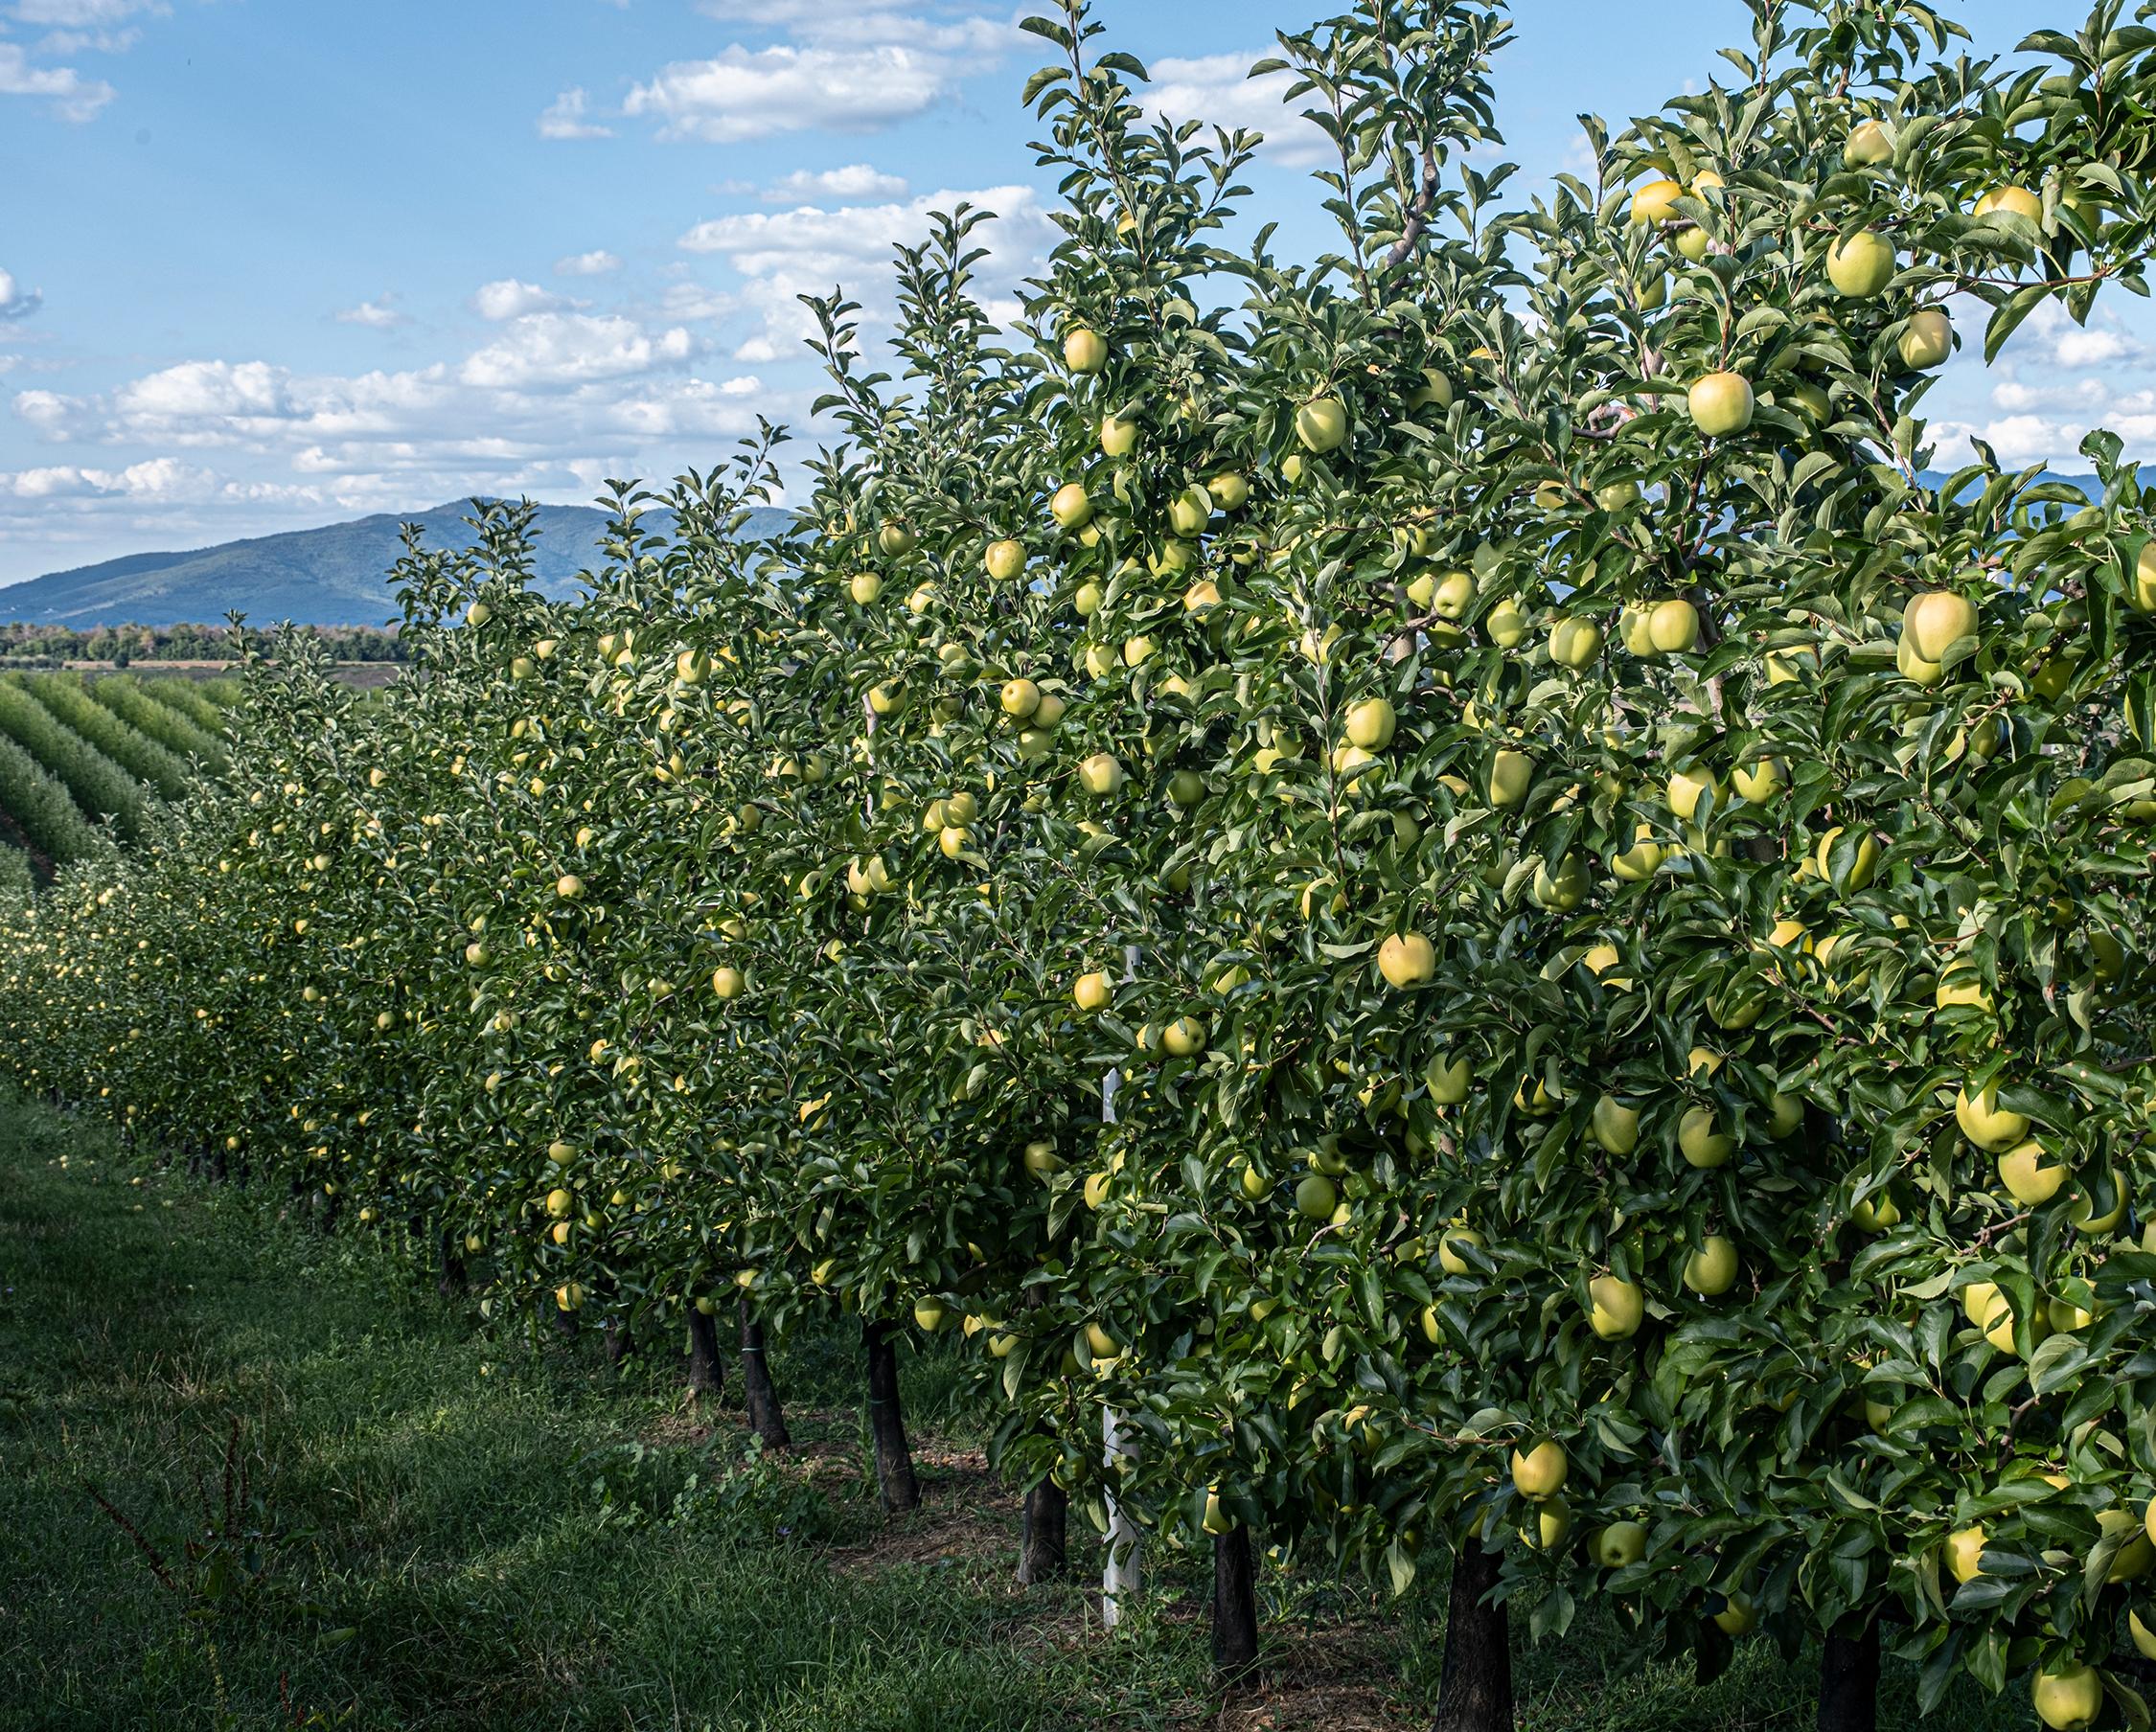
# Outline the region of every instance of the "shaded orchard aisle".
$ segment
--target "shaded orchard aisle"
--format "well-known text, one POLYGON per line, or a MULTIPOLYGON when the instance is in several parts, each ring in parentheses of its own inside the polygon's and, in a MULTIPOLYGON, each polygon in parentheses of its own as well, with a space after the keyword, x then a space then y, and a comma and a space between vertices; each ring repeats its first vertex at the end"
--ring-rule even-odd
MULTIPOLYGON (((597 1351, 480 1332, 370 1249, 279 1221, 265 1199, 133 1173, 103 1129, 0 1104, 0 1727, 768 1728, 771 1732, 1015 1732, 1021 1728, 1377 1728, 1420 1724, 1434 1695, 1438 1632, 1423 1622, 1423 1594, 1390 1609, 1321 1584, 1269 1584, 1268 1683, 1224 1702, 1206 1694, 1198 1577, 1177 1572, 1128 1635, 1104 1641, 1083 1593, 1010 1587, 1017 1535, 1013 1499, 979 1476, 985 1428, 951 1358, 906 1361, 928 1499, 923 1515, 889 1528, 878 1517, 856 1412, 854 1349, 840 1333, 791 1345, 778 1365, 804 1461, 757 1463, 730 1408, 712 1432, 681 1404, 667 1366, 603 1371, 597 1351), (187 1591, 169 1590, 87 1483, 138 1526, 187 1591), (223 1517, 227 1485, 235 1494, 234 1541, 189 1564, 182 1547, 223 1517), (201 1588, 220 1572, 232 1585, 211 1613, 201 1588)), ((1618 1629, 1600 1624, 1520 1661, 1527 1732, 1725 1731, 1809 1724, 1809 1663, 1785 1668, 1759 1643, 1712 1689, 1695 1692, 1680 1670, 1642 1665, 1618 1629)), ((1971 1701, 1926 1723, 1951 1732, 2028 1723, 2009 1704, 1986 1714, 1971 1701)), ((1914 1720, 1895 1677, 1880 1723, 1914 1720)))

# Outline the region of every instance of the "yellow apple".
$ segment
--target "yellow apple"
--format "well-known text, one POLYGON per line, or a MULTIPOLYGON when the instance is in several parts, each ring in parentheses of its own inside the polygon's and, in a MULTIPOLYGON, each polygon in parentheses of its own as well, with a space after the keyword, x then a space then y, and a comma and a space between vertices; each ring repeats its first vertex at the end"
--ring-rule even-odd
POLYGON ((1392 704, 1384 697, 1365 699, 1350 707, 1345 718, 1345 733, 1350 743, 1367 750, 1383 750, 1392 741, 1396 727, 1396 715, 1392 704))
POLYGON ((1725 437, 1744 431, 1752 422, 1755 404, 1752 385, 1741 376, 1732 372, 1716 372, 1695 380, 1686 393, 1687 407, 1695 426, 1708 437, 1725 437))
POLYGON ((1843 157, 1845 165, 1850 167, 1877 166, 1892 160, 1894 146, 1892 133, 1885 123, 1876 119, 1866 119, 1852 128, 1845 144, 1843 157))
POLYGON ((2096 1669, 2084 1663, 2071 1661, 2037 1674, 2032 1684, 2032 1701, 2039 1720, 2053 1732, 2084 1732, 2094 1724, 2106 1699, 2101 1679, 2096 1669))
POLYGON ((1554 1496, 1566 1482, 1569 1464, 1567 1454, 1561 1444, 1552 1439, 1545 1439, 1524 1452, 1516 1449, 1510 1455, 1510 1472, 1515 1489, 1522 1496, 1539 1500, 1554 1496))
POLYGON ((1999 1155, 1997 1164, 2001 1182, 2017 1202, 2032 1207, 2047 1202, 2056 1195, 2071 1174, 2065 1165, 2044 1165, 2045 1151, 2040 1143, 2031 1138, 1999 1155))
POLYGON ((1732 1157, 1736 1147, 1734 1135, 1717 1131, 1715 1111, 1711 1106, 1700 1105, 1688 1108, 1681 1117, 1678 1141, 1685 1160, 1695 1169, 1709 1170, 1724 1166, 1732 1157))
POLYGON ((1975 201, 1972 214, 1978 216, 2003 215, 2034 223, 2040 222, 2042 216, 2042 199, 2028 188, 2016 185, 2007 185, 1987 191, 1975 201))
POLYGON ((1666 857, 1666 851, 1654 840, 1654 832, 1651 825, 1640 824, 1635 827, 1635 840, 1630 848, 1613 855, 1610 862, 1612 873, 1621 880, 1631 882, 1642 881, 1653 877, 1666 857))
POLYGON ((1532 779, 1533 762, 1526 754, 1511 748, 1501 748, 1494 756, 1487 789, 1490 805, 1501 808, 1516 806, 1525 800, 1532 779))
POLYGON ((1644 626, 1646 638, 1655 650, 1664 653, 1681 653, 1689 651, 1696 646, 1700 633, 1700 620, 1694 604, 1682 597, 1661 601, 1646 612, 1644 626))
POLYGON ((2001 1109, 1998 1105, 1998 1084, 1994 1082, 1971 1095, 1966 1084, 1958 1090, 1955 1105, 1956 1119, 1964 1135, 1979 1148, 1997 1154, 2009 1151, 2026 1138, 2031 1124, 2026 1115, 2001 1109))
POLYGON ((1675 201, 1684 194, 1685 189, 1677 180, 1664 177, 1643 183, 1633 191, 1630 206, 1630 220, 1637 223, 1659 223, 1678 219, 1675 201))
POLYGON ((1095 970, 1080 975, 1073 984, 1073 998, 1079 1009, 1089 1012, 1096 1012, 1105 1008, 1112 998, 1112 987, 1106 972, 1095 970))
POLYGON ((1388 984, 1397 990, 1427 983, 1434 974, 1434 951, 1430 940, 1419 933, 1391 934, 1379 946, 1378 960, 1379 970, 1388 984))
POLYGON ((1615 1097, 1605 1093, 1598 1098, 1591 1112, 1590 1128, 1594 1140, 1606 1152, 1619 1157, 1632 1153, 1637 1146, 1640 1114, 1637 1108, 1625 1105, 1615 1097))
POLYGON ((1551 626, 1549 639, 1549 652, 1552 660, 1565 667, 1579 670, 1592 665, 1599 655, 1603 640, 1602 627, 1589 620, 1571 617, 1560 619, 1551 626))
POLYGON ((1591 1330, 1602 1340, 1626 1339, 1638 1332, 1644 1315, 1644 1293, 1639 1286, 1611 1275, 1594 1276, 1589 1283, 1591 1330))
POLYGON ((1089 523, 1093 515, 1093 507, 1089 495, 1082 483, 1068 482, 1060 487, 1051 497, 1049 509, 1053 519, 1066 530, 1079 530, 1089 523))
POLYGON ((1089 791, 1097 796, 1108 797, 1119 792, 1126 783, 1125 772, 1113 754, 1099 751, 1086 759, 1078 765, 1080 781, 1089 791))
POLYGON ((1986 1538, 1985 1531, 1981 1525, 1973 1525, 1951 1533, 1946 1542, 1945 1557, 1948 1568, 1957 1583, 1965 1584, 1982 1574, 1981 1560, 1986 1538))
POLYGON ((1486 1244, 1485 1237, 1474 1229, 1462 1226, 1449 1226, 1440 1234, 1437 1254, 1438 1263, 1445 1273, 1456 1276, 1465 1276, 1474 1272, 1474 1266, 1454 1248, 1462 1245, 1480 1248, 1486 1244))

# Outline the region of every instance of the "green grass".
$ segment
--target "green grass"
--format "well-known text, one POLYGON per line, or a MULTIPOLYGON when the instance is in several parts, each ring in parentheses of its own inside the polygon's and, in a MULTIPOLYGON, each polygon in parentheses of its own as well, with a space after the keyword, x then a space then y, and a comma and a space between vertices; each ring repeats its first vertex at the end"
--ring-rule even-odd
MULTIPOLYGON (((759 1732, 1001 1732, 1213 1726, 1196 1571, 1171 1568, 1131 1629, 1110 1640, 1079 1589, 1014 1590, 1015 1507, 972 1456, 988 1425, 954 1350, 903 1362, 929 1497, 922 1516, 886 1526, 875 1511, 858 1423, 858 1347, 837 1332, 785 1344, 773 1365, 808 1463, 757 1459, 729 1407, 707 1432, 657 1353, 615 1375, 591 1342, 489 1331, 462 1306, 443 1304, 376 1245, 318 1239, 258 1195, 131 1167, 103 1129, 0 1101, 0 1729, 97 1728, 755 1728, 759 1732), (179 1587, 168 1588, 91 1488, 137 1528, 179 1587)), ((1272 1582, 1267 1694, 1238 1698, 1223 1725, 1349 1728, 1413 1723, 1434 1699, 1440 1637, 1421 1594, 1399 1606, 1346 1586, 1272 1582), (1243 1719, 1262 1698, 1277 1719, 1243 1719)), ((1730 1675, 1701 1692, 1681 1668, 1646 1664, 1611 1619, 1584 1616, 1568 1642, 1517 1655, 1523 1727, 1534 1732, 1715 1732, 1810 1725, 1810 1671, 1750 1642, 1730 1675)), ((1971 1696, 1926 1724, 1951 1732, 2026 1724, 2008 1705, 1984 1717, 1971 1696)), ((1894 1675, 1880 1723, 1914 1724, 1905 1675, 1894 1675)))

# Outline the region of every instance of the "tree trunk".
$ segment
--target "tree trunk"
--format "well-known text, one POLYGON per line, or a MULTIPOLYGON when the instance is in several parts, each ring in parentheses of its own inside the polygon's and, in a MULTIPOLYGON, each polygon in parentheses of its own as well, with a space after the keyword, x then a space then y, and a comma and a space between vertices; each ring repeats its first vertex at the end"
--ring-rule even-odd
POLYGON ((1067 1493, 1045 1477, 1028 1491, 1024 1497, 1022 1533, 1018 1580, 1023 1585, 1034 1585, 1064 1574, 1067 1563, 1067 1493))
POLYGON ((1439 1702, 1434 1732, 1512 1732, 1514 1721, 1507 1610, 1502 1605, 1483 1605, 1483 1596, 1499 1584, 1500 1555, 1484 1552, 1477 1538, 1462 1538, 1456 1556, 1451 1585, 1439 1702))
POLYGON ((1212 1658, 1217 1680, 1224 1683, 1236 1680, 1255 1668, 1258 1651, 1253 1553, 1249 1529, 1239 1525, 1227 1534, 1213 1537, 1214 1584, 1212 1605, 1212 1658))
POLYGON ((886 1512, 898 1513, 914 1509, 921 1499, 904 1426, 895 1349, 887 1327, 865 1317, 861 1329, 866 1349, 869 1414, 879 1489, 886 1512))
POLYGON ((437 1286, 439 1295, 446 1300, 460 1296, 468 1290, 468 1272, 454 1235, 446 1231, 439 1234, 439 1248, 441 1264, 437 1286))
POLYGON ((635 1352, 635 1343, 633 1333, 619 1317, 609 1316, 605 1325, 606 1353, 609 1368, 618 1371, 625 1360, 635 1352))
POLYGON ((1880 1665, 1879 1632, 1875 1622, 1847 1619, 1826 1633, 1823 1642, 1818 1732, 1877 1732, 1876 1701, 1880 1665))
POLYGON ((688 1314, 688 1331, 690 1346, 688 1365, 688 1384, 693 1395, 700 1399, 709 1398, 715 1404, 723 1391, 723 1366, 713 1317, 691 1305, 688 1314))
POLYGON ((738 1303, 741 1327, 740 1357, 748 1424, 768 1448, 789 1448, 791 1443, 778 1398, 768 1372, 762 1325, 757 1320, 745 1295, 738 1303))

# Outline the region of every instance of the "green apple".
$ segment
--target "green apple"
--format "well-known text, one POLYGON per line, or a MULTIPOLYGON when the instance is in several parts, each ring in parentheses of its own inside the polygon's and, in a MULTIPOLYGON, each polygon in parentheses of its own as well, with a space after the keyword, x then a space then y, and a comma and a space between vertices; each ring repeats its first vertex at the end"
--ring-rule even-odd
POLYGON ((1063 353, 1066 364, 1074 375, 1095 375, 1103 370, 1109 357, 1109 346, 1106 339, 1094 330, 1082 327, 1067 332, 1063 343, 1063 353))
POLYGON ((1854 299, 1871 299, 1882 293, 1895 273, 1896 262, 1892 244, 1884 237, 1871 230, 1861 230, 1831 242, 1826 252, 1826 269, 1831 284, 1842 295, 1854 299))
POLYGON ((1726 1235, 1710 1234, 1703 1238, 1698 1248, 1686 1258, 1682 1278, 1686 1287, 1703 1297, 1717 1297, 1729 1291, 1735 1282, 1739 1267, 1739 1258, 1734 1244, 1726 1235))
POLYGON ((1891 161, 1894 147, 1893 135, 1886 123, 1876 119, 1866 119, 1850 129, 1843 150, 1843 161, 1847 168, 1876 166, 1891 161))
POLYGON ((1295 414, 1295 429, 1298 440, 1307 450, 1319 455, 1335 450, 1345 442, 1348 431, 1348 419, 1344 405, 1336 398, 1328 396, 1314 399, 1299 406, 1295 414))
POLYGON ((1931 306, 1918 309, 1906 323, 1898 339, 1897 352, 1903 366, 1913 370, 1928 370, 1944 362, 1952 353, 1952 327, 1949 313, 1942 307, 1931 306))

